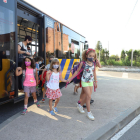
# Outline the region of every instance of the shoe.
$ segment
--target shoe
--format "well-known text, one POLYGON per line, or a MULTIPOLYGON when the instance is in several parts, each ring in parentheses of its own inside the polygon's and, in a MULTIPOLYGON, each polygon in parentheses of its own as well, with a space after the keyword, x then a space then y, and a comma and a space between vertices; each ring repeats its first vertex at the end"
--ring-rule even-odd
POLYGON ((26 108, 24 108, 23 113, 22 111, 21 115, 24 115, 28 112, 26 108))
POLYGON ((58 112, 58 111, 57 107, 53 107, 54 112, 58 112))
POLYGON ((83 108, 86 108, 86 105, 83 105, 83 108))
POLYGON ((86 112, 84 111, 82 106, 78 105, 77 108, 79 112, 83 114, 84 113, 86 112))
POLYGON ((55 114, 53 110, 48 112, 50 113, 50 114, 54 116, 55 114))
POLYGON ((90 112, 91 113, 87 113, 87 117, 91 120, 95 120, 95 119, 92 113, 90 112))
POLYGON ((79 93, 75 92, 72 94, 76 95, 79 93))
POLYGON ((90 103, 91 105, 94 101, 92 98, 90 101, 90 103))
POLYGON ((40 105, 38 101, 34 103, 38 106, 36 107, 40 107, 40 105))
POLYGON ((42 102, 45 103, 45 99, 43 97, 42 102))

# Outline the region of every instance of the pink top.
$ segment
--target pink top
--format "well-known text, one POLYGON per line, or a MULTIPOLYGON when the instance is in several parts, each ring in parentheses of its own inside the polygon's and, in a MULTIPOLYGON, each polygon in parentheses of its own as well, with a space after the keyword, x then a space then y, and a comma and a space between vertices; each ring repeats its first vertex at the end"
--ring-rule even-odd
POLYGON ((23 83, 24 86, 36 86, 36 79, 34 77, 34 73, 33 69, 30 69, 26 67, 25 80, 23 83))

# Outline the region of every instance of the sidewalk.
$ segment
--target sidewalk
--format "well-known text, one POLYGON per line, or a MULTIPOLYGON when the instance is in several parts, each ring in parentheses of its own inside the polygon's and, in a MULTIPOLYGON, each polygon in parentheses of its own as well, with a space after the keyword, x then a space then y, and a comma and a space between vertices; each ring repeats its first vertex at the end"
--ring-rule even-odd
MULTIPOLYGON (((68 85, 68 87, 61 90, 63 95, 60 100, 58 107, 59 113, 55 116, 51 116, 48 112, 49 108, 48 103, 48 98, 45 103, 41 103, 41 108, 37 108, 36 105, 33 105, 28 108, 29 113, 23 116, 21 115, 16 115, 15 119, 0 129, 0 140, 37 140, 41 139, 46 140, 83 140, 96 130, 113 120, 119 116, 135 104, 140 101, 140 95, 139 91, 140 80, 125 79, 112 77, 108 77, 105 75, 100 76, 97 71, 98 77, 98 88, 96 93, 92 94, 92 98, 96 101, 91 106, 91 110, 95 117, 95 121, 90 121, 86 116, 86 114, 81 114, 77 111, 76 104, 79 98, 79 95, 73 95, 73 88, 74 88, 73 84, 68 85)), ((80 89, 79 92, 80 94, 80 89)))
POLYGON ((112 71, 125 72, 140 72, 140 67, 136 67, 126 66, 102 66, 102 68, 98 68, 99 71, 112 71))

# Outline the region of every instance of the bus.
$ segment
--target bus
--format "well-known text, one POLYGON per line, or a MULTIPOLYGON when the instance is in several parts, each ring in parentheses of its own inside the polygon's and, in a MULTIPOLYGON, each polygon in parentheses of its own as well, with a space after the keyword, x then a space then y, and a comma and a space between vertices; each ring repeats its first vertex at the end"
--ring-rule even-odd
POLYGON ((31 50, 31 54, 36 56, 42 56, 44 59, 44 63, 47 64, 49 56, 53 55, 58 58, 61 66, 62 76, 63 78, 67 79, 71 76, 70 72, 69 72, 75 62, 80 61, 83 50, 89 48, 85 37, 56 20, 28 3, 24 1, 20 0, 0 0, 0 105, 11 101, 15 103, 24 99, 24 93, 21 93, 18 89, 18 77, 15 76, 15 70, 18 65, 18 42, 23 42, 26 35, 31 36, 33 40, 30 46, 31 50))

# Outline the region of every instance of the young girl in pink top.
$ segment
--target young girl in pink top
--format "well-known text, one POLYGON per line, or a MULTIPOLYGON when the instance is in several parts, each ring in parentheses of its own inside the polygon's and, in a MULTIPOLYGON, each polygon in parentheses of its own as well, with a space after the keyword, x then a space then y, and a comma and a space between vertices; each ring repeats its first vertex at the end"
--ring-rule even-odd
POLYGON ((27 58, 24 58, 22 68, 21 67, 17 67, 16 72, 16 76, 18 76, 22 74, 23 74, 23 81, 24 79, 23 83, 25 96, 24 101, 24 109, 22 113, 21 114, 23 115, 27 113, 27 109, 28 99, 30 97, 30 93, 32 93, 34 99, 34 103, 39 107, 40 107, 39 102, 37 100, 36 91, 36 87, 38 83, 38 77, 37 70, 35 68, 35 64, 34 60, 29 57, 25 57, 27 58))
POLYGON ((50 66, 50 70, 48 72, 47 70, 46 79, 48 81, 46 85, 47 85, 47 89, 46 94, 47 98, 49 98, 49 105, 50 109, 49 113, 52 115, 55 115, 54 111, 57 112, 58 112, 58 111, 57 107, 56 107, 59 101, 61 96, 62 96, 62 94, 59 87, 59 80, 61 80, 61 82, 66 82, 68 81, 63 79, 60 71, 60 67, 59 60, 56 58, 54 58, 51 62, 50 66), (53 109, 52 106, 52 101, 55 100, 55 103, 53 109))

